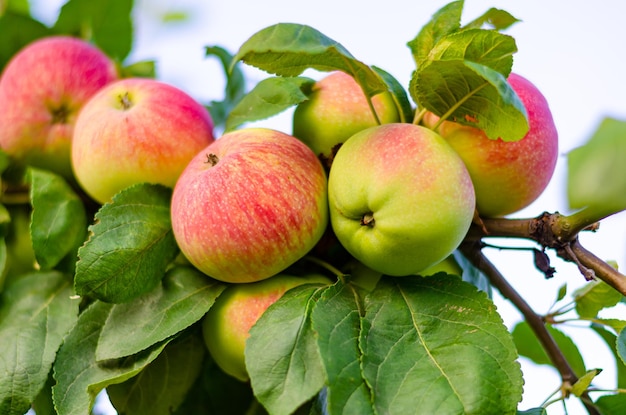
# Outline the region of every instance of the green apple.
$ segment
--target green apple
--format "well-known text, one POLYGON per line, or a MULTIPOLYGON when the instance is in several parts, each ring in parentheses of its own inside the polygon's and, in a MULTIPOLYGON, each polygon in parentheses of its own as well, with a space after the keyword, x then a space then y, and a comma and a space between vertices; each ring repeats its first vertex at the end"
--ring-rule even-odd
MULTIPOLYGON (((338 146, 355 133, 369 127, 378 125, 363 91, 353 77, 343 72, 338 71, 331 73, 315 83, 308 100, 303 102, 296 107, 293 117, 293 135, 305 142, 321 159, 331 159, 338 146)), ((372 97, 372 104, 381 124, 400 121, 400 116, 392 96, 388 91, 372 97)))
POLYGON ((463 161, 440 135, 424 127, 406 123, 394 123, 366 129, 349 138, 337 152, 329 174, 329 200, 331 225, 339 241, 355 258, 374 270, 392 276, 416 274, 441 261, 452 253, 464 238, 472 221, 475 208, 475 195, 471 180, 463 161))
POLYGON ((258 282, 243 284, 233 284, 226 288, 207 313, 202 322, 203 335, 206 346, 217 365, 226 373, 244 382, 248 380, 248 375, 245 363, 245 346, 251 329, 268 307, 277 301, 289 289, 305 284, 330 284, 331 280, 321 274, 310 274, 302 276, 280 274, 258 282))
POLYGON ((148 78, 128 78, 111 83, 103 88, 86 103, 76 122, 71 155, 74 172, 79 185, 97 202, 106 203, 118 192, 134 184, 146 182, 174 187, 178 177, 189 162, 197 153, 214 141, 212 119, 207 109, 185 92, 169 84, 148 78))
POLYGON ((86 102, 100 89, 118 77, 116 66, 102 51, 84 40, 67 36, 53 36, 39 39, 29 44, 12 57, 0 77, 0 148, 18 162, 50 170, 71 179, 70 149, 74 126, 78 113, 86 102))
POLYGON ((320 240, 328 224, 327 177, 322 165, 311 149, 293 136, 274 130, 262 128, 247 128, 227 133, 199 153, 184 170, 174 188, 171 205, 171 215, 173 232, 181 251, 194 266, 211 277, 226 282, 251 282, 268 278, 279 273, 307 254, 320 240))
MULTIPOLYGON (((449 121, 443 121, 437 130, 457 152, 465 162, 475 187, 477 208, 480 215, 484 217, 499 217, 514 213, 528 206, 538 198, 550 181, 554 172, 558 155, 558 133, 547 101, 538 88, 522 76, 512 73, 507 80, 521 100, 528 114, 529 130, 525 137, 515 142, 506 142, 500 139, 490 140, 481 130, 449 121)), ((424 116, 424 126, 433 127, 440 119, 430 112, 424 116)))

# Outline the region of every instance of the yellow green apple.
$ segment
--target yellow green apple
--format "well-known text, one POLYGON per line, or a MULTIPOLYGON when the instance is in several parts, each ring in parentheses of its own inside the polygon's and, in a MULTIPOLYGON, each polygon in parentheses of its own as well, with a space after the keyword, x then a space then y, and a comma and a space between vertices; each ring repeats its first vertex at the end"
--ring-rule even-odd
POLYGON ((171 204, 171 216, 174 235, 183 254, 197 269, 218 280, 235 283, 259 281, 277 274, 307 254, 320 240, 328 224, 327 183, 326 174, 318 158, 304 143, 292 136, 279 131, 265 128, 246 128, 227 133, 197 154, 182 173, 174 189, 171 204))
MULTIPOLYGON (((484 217, 500 217, 514 213, 528 206, 538 198, 551 180, 555 168, 558 155, 558 133, 547 101, 539 89, 527 79, 513 72, 508 78, 508 82, 518 95, 528 114, 529 131, 520 141, 506 142, 501 139, 490 140, 480 129, 449 121, 442 121, 437 130, 457 152, 464 161, 472 178, 476 193, 477 212, 484 217)), ((440 120, 435 114, 428 113, 423 117, 424 125, 432 128, 440 120)))
POLYGON ((118 192, 134 184, 141 183, 161 184, 173 188, 180 174, 192 158, 214 140, 212 119, 207 109, 184 91, 170 84, 147 78, 128 78, 111 83, 103 88, 86 103, 76 122, 71 155, 72 165, 76 179, 85 192, 100 203, 106 203, 118 192))
POLYGON ((96 47, 84 40, 67 36, 52 36, 37 40, 27 45, 11 58, 0 77, 0 148, 19 163, 30 165, 50 170, 68 178, 72 177, 70 158, 70 149, 74 125, 78 114, 83 105, 100 89, 118 77, 116 66, 112 60, 96 47))
POLYGON ((274 303, 290 289, 305 284, 330 284, 331 280, 320 274, 309 274, 302 276, 280 274, 258 282, 243 284, 232 284, 219 296, 202 321, 203 336, 206 346, 217 365, 226 373, 244 382, 248 380, 248 375, 245 363, 245 346, 251 329, 268 307, 274 303))
MULTIPOLYGON (((362 89, 352 76, 340 71, 336 71, 329 74, 315 83, 308 100, 303 102, 296 107, 293 117, 293 135, 305 142, 315 153, 323 159, 330 159, 338 146, 355 133, 366 128, 378 125, 377 121, 362 89)), ((392 96, 388 91, 372 97, 372 104, 380 123, 397 122, 401 119, 392 96)))
POLYGON ((416 274, 441 261, 452 253, 464 238, 472 221, 475 208, 475 197, 473 185, 463 161, 441 136, 427 128, 409 123, 393 123, 366 129, 349 138, 337 152, 329 173, 329 201, 331 225, 339 241, 354 257, 368 267, 383 274, 397 276, 416 274))

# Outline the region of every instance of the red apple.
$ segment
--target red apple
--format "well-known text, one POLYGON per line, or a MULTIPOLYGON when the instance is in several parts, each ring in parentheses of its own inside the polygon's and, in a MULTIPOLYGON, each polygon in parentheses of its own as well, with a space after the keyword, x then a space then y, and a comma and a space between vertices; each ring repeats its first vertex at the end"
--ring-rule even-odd
POLYGON ((73 127, 78 113, 88 99, 104 86, 117 78, 117 71, 113 62, 98 48, 81 39, 65 36, 54 36, 37 40, 26 46, 13 57, 6 66, 0 78, 0 148, 19 162, 50 170, 71 179, 70 149, 73 127))
POLYGON ((306 145, 294 137, 278 131, 261 128, 248 128, 227 133, 199 153, 189 164, 178 180, 172 196, 171 213, 174 235, 182 252, 193 265, 211 277, 226 282, 250 282, 265 279, 280 272, 308 253, 320 239, 328 223, 327 179, 320 161, 306 145))
POLYGON ((461 159, 442 137, 425 127, 407 123, 393 123, 366 129, 349 138, 339 149, 330 168, 329 181, 329 200, 331 225, 339 241, 355 258, 371 269, 390 276, 402 276, 416 274, 438 263, 451 254, 463 240, 472 221, 475 208, 475 194, 469 174, 461 159))
POLYGON ((177 178, 192 158, 214 140, 212 119, 207 109, 185 92, 169 84, 147 78, 130 78, 114 82, 102 89, 87 102, 76 121, 72 150, 72 164, 77 181, 92 198, 101 203, 107 202, 118 192, 131 185, 144 182, 174 187, 177 178))
MULTIPOLYGON (((309 100, 303 102, 296 107, 293 117, 293 135, 305 142, 317 155, 324 159, 331 158, 338 146, 355 133, 369 127, 378 125, 363 91, 353 77, 343 72, 338 71, 331 73, 314 84, 309 100)), ((392 96, 388 91, 372 97, 372 102, 380 123, 398 122, 400 117, 392 96)))
POLYGON ((326 285, 332 282, 323 275, 315 274, 310 274, 302 276, 296 276, 285 274, 280 274, 267 279, 249 284, 234 284, 230 286, 219 296, 202 321, 203 335, 206 346, 217 365, 226 373, 242 381, 248 381, 248 375, 245 363, 245 347, 250 330, 266 310, 290 289, 300 285, 313 283, 326 285))
MULTIPOLYGON (((475 187, 477 208, 480 215, 486 217, 495 217, 504 216, 518 211, 526 207, 538 198, 548 184, 554 172, 558 155, 558 134, 547 101, 540 91, 531 82, 519 75, 512 73, 507 80, 520 98, 528 114, 529 130, 525 137, 515 142, 506 142, 501 139, 491 140, 479 129, 448 121, 443 121, 437 130, 457 152, 465 162, 475 187)), ((424 118, 424 125, 431 127, 438 121, 438 117, 431 113, 427 113, 424 118)))

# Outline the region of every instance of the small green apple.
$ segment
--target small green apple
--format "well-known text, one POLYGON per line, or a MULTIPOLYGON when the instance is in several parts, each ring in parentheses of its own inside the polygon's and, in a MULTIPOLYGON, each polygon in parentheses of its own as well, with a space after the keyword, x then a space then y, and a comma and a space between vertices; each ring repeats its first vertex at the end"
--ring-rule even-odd
POLYGON ((69 179, 73 179, 70 158, 70 150, 73 131, 78 113, 87 101, 103 87, 118 78, 117 70, 113 61, 98 48, 84 40, 67 36, 52 36, 39 39, 29 44, 12 57, 4 69, 0 81, 0 148, 18 162, 50 170, 69 179))
POLYGON ((340 242, 355 258, 374 270, 393 276, 416 274, 441 261, 453 252, 464 238, 472 221, 475 208, 475 194, 469 174, 461 159, 442 137, 428 128, 406 123, 394 123, 366 129, 349 138, 337 152, 329 173, 329 198, 331 225, 340 242))
POLYGON ((320 274, 310 274, 302 276, 297 276, 285 274, 280 274, 258 282, 243 284, 233 284, 226 288, 206 314, 202 322, 203 335, 206 346, 217 365, 226 373, 244 382, 248 380, 248 375, 245 363, 245 346, 251 329, 268 307, 277 301, 289 289, 305 284, 330 284, 331 280, 320 274))
MULTIPOLYGON (((369 127, 378 125, 366 98, 361 88, 354 78, 346 73, 338 71, 331 73, 314 84, 309 100, 303 102, 296 107, 293 117, 293 135, 305 142, 321 159, 330 159, 338 146, 355 133, 369 127)), ((400 116, 392 96, 388 91, 372 97, 372 103, 380 122, 385 123, 399 122, 400 116)))
MULTIPOLYGON (((514 213, 526 207, 536 200, 545 189, 552 177, 558 157, 558 133, 546 99, 539 90, 528 80, 512 72, 508 78, 508 82, 518 95, 528 113, 529 130, 525 137, 515 142, 506 142, 500 139, 491 140, 479 129, 449 121, 443 121, 437 130, 456 151, 460 155, 467 167, 475 187, 477 210, 482 217, 499 217, 514 213)), ((433 127, 440 119, 430 112, 424 116, 424 126, 433 127)))
POLYGON ((262 128, 248 128, 227 133, 197 154, 180 176, 172 194, 171 215, 173 232, 181 251, 196 268, 217 280, 234 283, 258 281, 278 274, 308 253, 320 240, 328 224, 327 177, 322 165, 311 149, 293 136, 274 130, 262 128))

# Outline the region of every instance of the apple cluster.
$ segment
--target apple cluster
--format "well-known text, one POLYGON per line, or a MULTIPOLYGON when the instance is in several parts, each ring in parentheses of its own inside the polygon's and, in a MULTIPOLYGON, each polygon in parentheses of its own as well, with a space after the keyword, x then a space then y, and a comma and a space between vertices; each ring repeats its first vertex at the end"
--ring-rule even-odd
POLYGON ((208 110, 180 89, 149 78, 121 78, 114 62, 92 44, 70 37, 58 36, 35 41, 13 57, 0 78, 0 147, 16 163, 49 169, 67 178, 97 203, 106 204, 120 191, 136 183, 157 183, 172 188, 171 221, 175 239, 186 260, 210 277, 230 284, 206 316, 203 325, 207 347, 224 371, 245 380, 244 347, 248 331, 266 308, 290 288, 303 283, 332 283, 322 275, 289 276, 286 270, 307 255, 327 249, 329 239, 347 252, 351 259, 379 275, 402 276, 431 273, 458 248, 475 217, 507 216, 529 205, 541 194, 554 172, 557 154, 557 133, 546 101, 534 84, 514 73, 507 79, 526 107, 530 128, 525 138, 512 143, 487 138, 480 130, 444 120, 427 111, 418 123, 402 122, 392 94, 386 91, 368 100, 357 82, 345 72, 332 72, 314 84, 310 97, 295 108, 292 134, 265 128, 240 128, 215 139, 213 122, 208 110))

